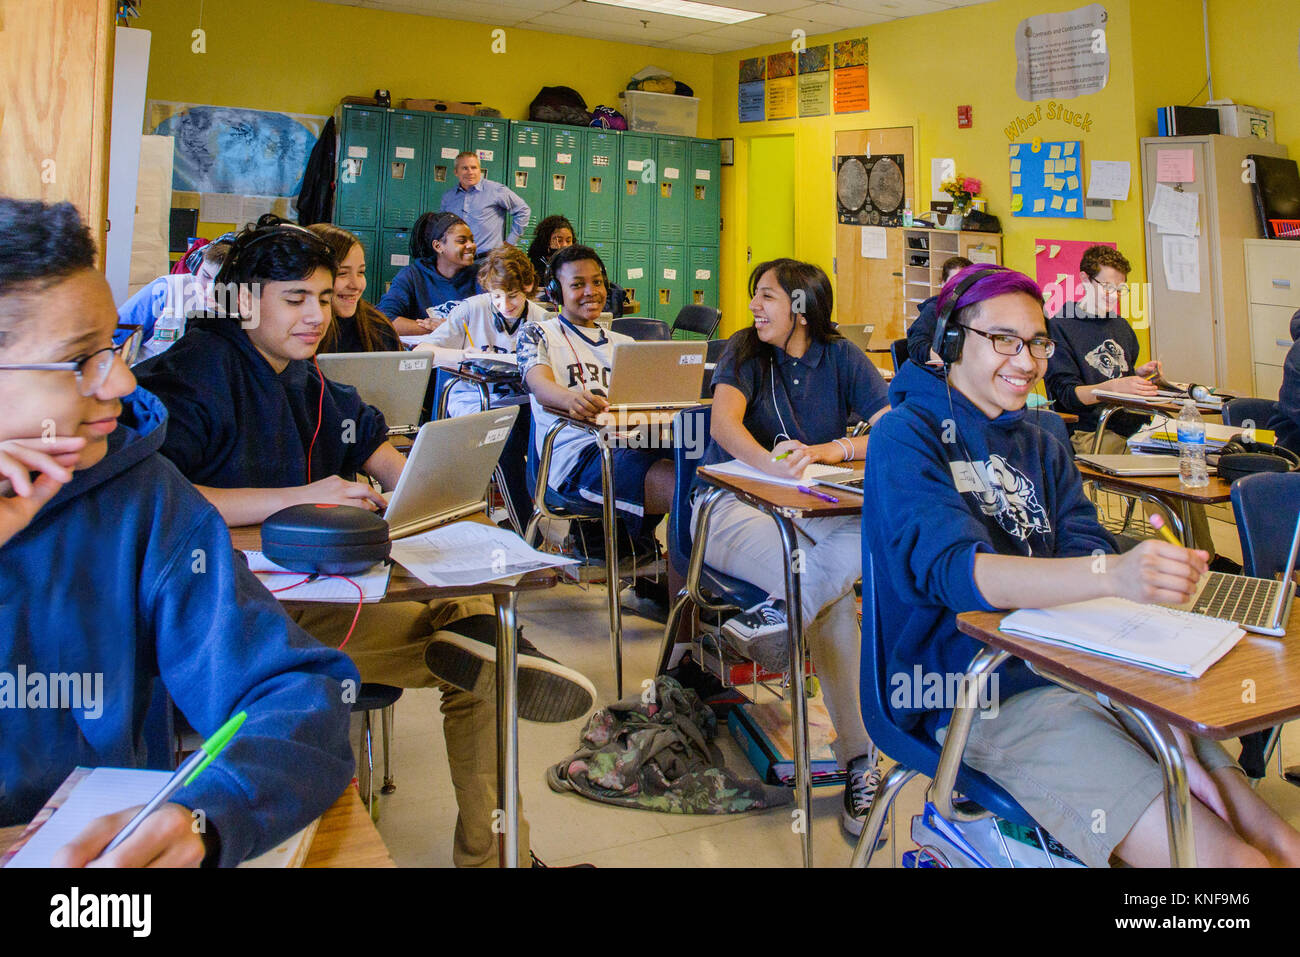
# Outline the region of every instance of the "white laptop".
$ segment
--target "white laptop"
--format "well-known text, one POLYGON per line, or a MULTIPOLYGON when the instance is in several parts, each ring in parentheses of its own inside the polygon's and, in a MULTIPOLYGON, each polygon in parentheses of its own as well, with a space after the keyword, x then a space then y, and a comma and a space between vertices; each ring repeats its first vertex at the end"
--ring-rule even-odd
POLYGON ((707 341, 673 341, 617 343, 612 346, 611 373, 608 400, 612 411, 688 408, 699 404, 705 370, 707 341))
POLYGON ((517 405, 430 422, 420 428, 396 487, 392 491, 383 515, 390 528, 390 538, 397 539, 413 535, 484 510, 489 479, 496 466, 519 411, 517 405))
POLYGON ((1215 572, 1210 572, 1202 579, 1192 600, 1178 608, 1235 623, 1247 631, 1278 637, 1283 636, 1295 590, 1293 577, 1300 548, 1300 517, 1298 515, 1288 557, 1281 581, 1215 572))
POLYGON ((871 324, 841 324, 837 326, 836 331, 859 347, 864 352, 868 351, 875 327, 871 324))
POLYGON ((364 402, 376 408, 383 414, 390 433, 414 431, 420 420, 424 399, 434 367, 430 353, 394 352, 342 353, 318 355, 321 372, 330 380, 356 388, 364 402))
MULTIPOLYGON (((1076 455, 1076 460, 1104 473, 1117 476, 1177 476, 1180 472, 1178 456, 1169 455, 1117 454, 1101 454, 1081 453, 1076 455)), ((1207 472, 1213 474, 1217 472, 1216 468, 1207 466, 1207 472)))

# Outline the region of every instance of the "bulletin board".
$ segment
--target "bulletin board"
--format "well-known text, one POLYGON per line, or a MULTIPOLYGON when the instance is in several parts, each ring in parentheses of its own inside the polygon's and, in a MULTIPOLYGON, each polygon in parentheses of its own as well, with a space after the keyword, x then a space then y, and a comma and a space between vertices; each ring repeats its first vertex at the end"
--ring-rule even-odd
POLYGON ((1080 300, 1084 293, 1080 271, 1080 263, 1083 253, 1092 246, 1101 245, 1117 249, 1117 243, 1037 238, 1035 244, 1036 280, 1042 289, 1049 313, 1058 314, 1066 302, 1080 300))
POLYGON ((1085 218, 1082 141, 1063 141, 1011 144, 1009 160, 1011 187, 1011 209, 1014 216, 1037 218, 1085 218))

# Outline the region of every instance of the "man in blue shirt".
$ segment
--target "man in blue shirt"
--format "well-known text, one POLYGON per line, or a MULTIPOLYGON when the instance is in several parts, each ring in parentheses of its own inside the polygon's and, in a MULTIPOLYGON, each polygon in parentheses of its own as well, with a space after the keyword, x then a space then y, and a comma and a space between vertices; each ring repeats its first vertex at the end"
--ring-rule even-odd
POLYGON ((531 209, 524 200, 504 185, 484 179, 478 155, 471 151, 462 151, 456 158, 454 170, 458 183, 457 187, 443 194, 440 211, 456 213, 470 226, 477 249, 477 258, 481 259, 504 241, 517 246, 531 215, 531 209), (507 213, 512 217, 508 234, 505 227, 507 213))

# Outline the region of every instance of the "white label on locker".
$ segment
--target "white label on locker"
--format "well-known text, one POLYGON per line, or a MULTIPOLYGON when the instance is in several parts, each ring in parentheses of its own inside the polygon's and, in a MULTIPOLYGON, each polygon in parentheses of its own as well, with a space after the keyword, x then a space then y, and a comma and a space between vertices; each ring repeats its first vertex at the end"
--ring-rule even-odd
POLYGON ((508 435, 510 430, 508 426, 503 428, 493 429, 486 433, 483 440, 479 443, 479 447, 498 443, 504 440, 508 435))
POLYGON ((494 155, 494 151, 481 149, 477 151, 481 163, 482 162, 488 163, 493 162, 494 155))
POLYGON ((592 166, 607 167, 610 165, 610 156, 597 154, 592 156, 592 166))
POLYGON ((347 154, 349 158, 363 159, 368 158, 368 148, 363 146, 349 146, 348 149, 347 154))
POLYGON ((419 371, 428 369, 428 358, 422 358, 420 359, 403 359, 399 360, 399 372, 410 371, 419 371))
POLYGON ((674 269, 665 268, 663 271, 663 279, 673 281, 677 279, 677 271, 674 269))
POLYGON ((409 265, 410 259, 409 255, 403 254, 394 254, 390 256, 390 264, 396 266, 405 266, 409 265))
POLYGON ((440 157, 444 159, 455 159, 459 152, 457 149, 450 147, 442 147, 440 153, 440 157))
POLYGON ((704 356, 699 354, 687 354, 679 357, 679 365, 702 365, 704 361, 704 356))
POLYGON ((641 279, 644 275, 644 270, 639 267, 634 268, 629 268, 625 271, 628 279, 641 279))
POLYGON ((557 163, 564 164, 572 164, 572 153, 556 153, 556 159, 557 163))
POLYGON ((536 168, 536 157, 532 156, 520 156, 518 159, 518 165, 522 168, 536 168))
POLYGON ((643 168, 644 160, 629 160, 627 163, 627 170, 633 172, 640 172, 643 168))
POLYGON ((680 172, 678 168, 665 167, 664 172, 665 179, 676 179, 680 177, 680 172))
POLYGON ((395 157, 398 159, 415 159, 415 149, 408 147, 395 147, 395 157))
POLYGON ((695 277, 697 280, 706 281, 711 278, 711 271, 704 269, 697 269, 695 273, 695 277))
POLYGON ((695 172, 696 179, 703 180, 711 180, 711 171, 707 169, 697 169, 695 172))

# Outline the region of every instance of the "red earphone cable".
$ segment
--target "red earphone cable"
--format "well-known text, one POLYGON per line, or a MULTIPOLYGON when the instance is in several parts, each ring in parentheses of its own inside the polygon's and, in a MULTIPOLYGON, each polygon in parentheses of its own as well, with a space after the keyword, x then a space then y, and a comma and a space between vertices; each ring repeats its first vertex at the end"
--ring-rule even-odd
POLYGON ((317 425, 310 444, 307 457, 307 484, 310 485, 312 481, 311 473, 312 463, 312 457, 315 442, 320 430, 323 412, 324 379, 315 354, 312 359, 317 372, 320 386, 320 393, 318 401, 318 418, 317 425))

